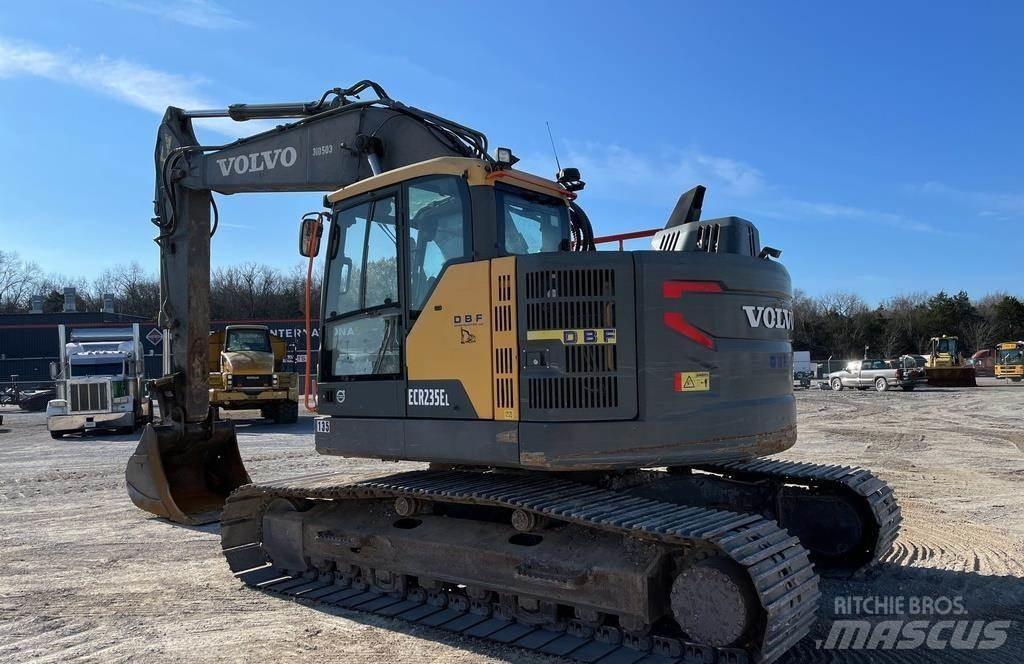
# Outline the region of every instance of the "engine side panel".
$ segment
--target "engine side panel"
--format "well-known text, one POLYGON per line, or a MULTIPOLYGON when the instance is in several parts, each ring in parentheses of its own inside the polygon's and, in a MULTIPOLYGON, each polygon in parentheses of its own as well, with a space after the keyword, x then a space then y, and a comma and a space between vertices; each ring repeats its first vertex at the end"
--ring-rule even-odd
POLYGON ((578 416, 572 412, 559 421, 523 421, 520 428, 521 462, 526 467, 552 469, 585 469, 694 464, 706 459, 740 459, 768 455, 792 447, 796 438, 796 414, 791 379, 791 286, 787 271, 778 263, 749 256, 695 252, 644 251, 617 255, 635 263, 637 383, 637 420, 620 422, 569 422, 578 416))
POLYGON ((519 313, 521 421, 526 422, 545 422, 629 420, 637 416, 637 382, 635 308, 632 257, 630 253, 596 252, 579 253, 561 252, 517 257, 518 308, 519 313))
POLYGON ((552 470, 586 470, 704 464, 761 457, 790 448, 796 440, 796 418, 791 379, 791 287, 788 273, 779 263, 750 256, 686 251, 649 251, 540 254, 455 266, 447 271, 416 325, 430 332, 417 341, 415 327, 408 346, 410 389, 445 390, 450 408, 465 403, 462 416, 438 406, 423 406, 397 427, 392 420, 334 418, 319 425, 315 442, 320 453, 552 470), (458 325, 468 315, 475 324, 479 308, 481 325, 458 325), (467 273, 455 281, 454 267, 467 273), (464 329, 477 340, 467 344, 464 329), (458 427, 444 425, 454 419, 461 421, 458 427))

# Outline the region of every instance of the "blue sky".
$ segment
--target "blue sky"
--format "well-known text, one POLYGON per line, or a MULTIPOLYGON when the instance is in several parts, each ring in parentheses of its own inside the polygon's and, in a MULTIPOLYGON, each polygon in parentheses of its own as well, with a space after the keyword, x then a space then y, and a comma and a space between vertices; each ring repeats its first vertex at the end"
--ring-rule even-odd
MULTIPOLYGON (((528 169, 550 176, 554 169, 544 123, 550 120, 563 165, 578 165, 589 185, 580 198, 601 234, 661 226, 680 192, 700 182, 709 187, 704 216, 741 215, 758 224, 764 243, 781 248, 796 287, 814 293, 854 290, 871 302, 901 292, 965 289, 975 297, 998 289, 1024 295, 1022 245, 1024 210, 1024 53, 1019 44, 1024 10, 1016 3, 688 3, 460 3, 390 2, 373 4, 116 0, 38 2, 6 4, 0 18, 0 249, 16 251, 50 271, 93 277, 114 262, 137 260, 156 269, 156 249, 152 239, 153 144, 160 113, 167 104, 189 107, 314 99, 326 88, 375 78, 396 98, 484 130, 494 145, 511 145, 528 169)), ((222 226, 214 241, 214 263, 263 262, 284 268, 296 264, 295 227, 302 212, 319 208, 319 194, 219 196, 222 226)), ((247 125, 204 124, 198 133, 211 142, 248 132, 247 125)))

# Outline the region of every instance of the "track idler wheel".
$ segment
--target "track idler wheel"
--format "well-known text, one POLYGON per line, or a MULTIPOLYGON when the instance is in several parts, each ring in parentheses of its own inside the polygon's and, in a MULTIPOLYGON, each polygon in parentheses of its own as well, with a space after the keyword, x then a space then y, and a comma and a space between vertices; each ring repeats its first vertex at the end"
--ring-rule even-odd
POLYGON ((241 460, 233 424, 229 422, 213 422, 184 430, 176 427, 147 425, 135 452, 129 460, 126 470, 127 489, 132 502, 140 509, 185 525, 197 525, 217 521, 227 498, 233 491, 251 480, 241 460))
POLYGON ((547 518, 530 511, 519 509, 515 509, 511 516, 511 523, 514 529, 522 533, 530 533, 544 528, 548 522, 547 518))
POLYGON ((707 558, 683 570, 673 581, 670 596, 671 609, 679 625, 691 640, 717 647, 728 647, 741 646, 757 622, 761 605, 746 573, 730 560, 722 558, 707 558))
POLYGON ((407 496, 400 496, 395 499, 394 508, 396 513, 402 517, 412 517, 427 512, 429 507, 429 502, 420 500, 407 496))

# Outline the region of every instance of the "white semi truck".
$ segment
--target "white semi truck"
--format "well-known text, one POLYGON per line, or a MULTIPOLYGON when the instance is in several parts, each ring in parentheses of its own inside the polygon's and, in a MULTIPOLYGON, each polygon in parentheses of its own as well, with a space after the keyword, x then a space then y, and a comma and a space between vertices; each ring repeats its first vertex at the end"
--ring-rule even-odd
POLYGON ((56 383, 57 397, 47 403, 47 427, 53 438, 58 439, 67 434, 96 429, 112 429, 120 433, 130 433, 143 423, 147 410, 143 405, 144 358, 140 338, 139 324, 135 324, 129 328, 80 328, 71 331, 69 339, 65 325, 59 325, 60 347, 60 363, 50 368, 56 383))

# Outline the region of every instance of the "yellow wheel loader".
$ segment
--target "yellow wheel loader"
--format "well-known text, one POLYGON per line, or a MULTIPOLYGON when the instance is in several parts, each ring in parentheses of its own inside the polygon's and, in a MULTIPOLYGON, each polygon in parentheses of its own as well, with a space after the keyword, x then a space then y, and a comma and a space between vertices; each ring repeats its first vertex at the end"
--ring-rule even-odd
POLYGON ((938 387, 976 387, 976 375, 974 367, 967 365, 963 356, 958 337, 942 335, 944 336, 931 338, 929 354, 926 359, 925 371, 928 385, 938 387))

